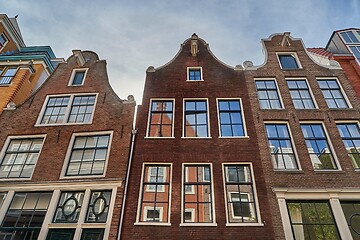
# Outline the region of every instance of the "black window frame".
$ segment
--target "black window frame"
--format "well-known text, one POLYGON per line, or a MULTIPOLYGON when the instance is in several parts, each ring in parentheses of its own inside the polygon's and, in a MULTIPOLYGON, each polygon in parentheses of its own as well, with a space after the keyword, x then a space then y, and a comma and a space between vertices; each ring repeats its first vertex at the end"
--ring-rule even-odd
POLYGON ((218 110, 219 122, 219 135, 222 137, 242 137, 246 136, 246 132, 243 113, 242 103, 241 99, 217 99, 218 110), (231 135, 225 135, 223 132, 223 127, 226 126, 230 127, 231 135), (240 121, 239 123, 233 122, 233 114, 239 114, 240 116, 240 121), (239 109, 231 109, 231 102, 235 102, 239 104, 239 109), (236 129, 233 128, 237 126, 241 128, 241 130, 242 134, 237 135, 236 133, 236 129), (223 121, 222 114, 226 115, 229 119, 229 123, 223 121), (228 109, 221 109, 221 103, 227 103, 228 109))
POLYGON ((206 99, 185 99, 184 102, 184 137, 187 138, 206 138, 210 137, 209 121, 208 104, 208 100, 206 99), (199 136, 199 132, 198 127, 203 127, 201 126, 206 126, 206 136, 199 136), (199 115, 201 114, 205 114, 205 123, 198 123, 199 115), (188 136, 187 129, 190 127, 193 131, 194 129, 195 136, 188 136), (194 124, 191 124, 191 123, 187 121, 187 117, 193 115, 194 115, 194 124), (187 103, 192 103, 196 104, 194 105, 195 109, 191 110, 187 108, 187 103), (205 105, 205 109, 198 109, 198 103, 204 103, 205 105))
POLYGON ((327 104, 328 108, 333 109, 345 109, 350 108, 350 105, 346 98, 345 93, 343 92, 341 87, 337 79, 333 78, 329 78, 325 79, 317 79, 318 84, 320 89, 327 104), (332 87, 329 85, 329 81, 330 82, 336 83, 337 87, 332 87), (327 87, 322 87, 322 82, 326 82, 327 87), (340 105, 340 100, 342 100, 345 105, 343 106, 340 105), (336 94, 335 93, 341 94, 341 98, 340 96, 335 96, 336 94), (336 104, 335 105, 335 106, 331 104, 332 103, 336 104), (329 97, 326 96, 329 95, 329 97))
POLYGON ((286 79, 292 101, 295 109, 316 109, 316 106, 313 97, 311 93, 310 88, 306 80, 307 79, 286 79), (312 107, 305 107, 307 106, 304 102, 304 101, 311 102, 312 107), (306 87, 300 87, 298 82, 302 82, 305 83, 306 87), (296 88, 289 85, 290 82, 294 82, 296 86, 296 88), (294 101, 301 102, 301 107, 297 107, 300 105, 294 103, 296 102, 294 101), (303 96, 303 92, 307 92, 308 96, 309 97, 303 96), (299 96, 297 97, 293 96, 295 95, 299 96))
POLYGON ((147 137, 153 138, 160 137, 173 137, 174 117, 174 100, 166 99, 151 99, 150 103, 148 128, 147 129, 147 137), (163 136, 163 130, 162 132, 164 126, 170 126, 171 130, 171 135, 169 136, 163 136), (158 136, 151 136, 152 127, 157 127, 159 131, 158 132, 158 136), (171 124, 163 123, 164 117, 168 117, 169 115, 170 113, 171 115, 171 124), (155 124, 152 123, 155 114, 160 116, 160 122, 155 124), (161 107, 160 109, 156 109, 154 110, 153 108, 155 103, 161 103, 161 107), (167 103, 171 103, 171 110, 166 110, 167 106, 166 102, 167 103))
POLYGON ((256 79, 255 81, 255 85, 257 93, 260 106, 260 109, 282 109, 284 108, 279 91, 277 85, 276 80, 272 79, 256 79), (263 98, 262 99, 261 95, 265 95, 267 97, 263 98), (261 87, 260 84, 261 83, 266 87, 261 87), (271 95, 273 95, 277 98, 269 98, 273 96, 271 95), (266 103, 265 106, 262 102, 266 103), (261 93, 265 93, 266 94, 261 94, 261 93), (273 85, 274 87, 270 86, 273 85), (269 82, 269 87, 268 85, 269 82), (270 93, 271 93, 273 94, 269 94, 270 93))

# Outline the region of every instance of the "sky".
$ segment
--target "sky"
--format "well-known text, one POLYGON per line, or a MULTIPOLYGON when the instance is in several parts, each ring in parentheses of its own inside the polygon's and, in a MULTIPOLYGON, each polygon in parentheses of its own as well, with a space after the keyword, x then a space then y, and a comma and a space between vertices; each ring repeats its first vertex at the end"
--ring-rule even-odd
POLYGON ((128 95, 134 95, 137 103, 141 104, 142 95, 147 66, 159 67, 170 61, 180 49, 180 45, 194 33, 207 42, 215 56, 223 62, 231 66, 241 64, 248 59, 256 65, 262 64, 265 59, 260 39, 267 38, 274 33, 291 32, 291 37, 302 38, 307 47, 325 47, 333 31, 353 27, 360 27, 360 0, 213 0, 152 0, 116 0, 99 1, 91 0, 0 0, 0 12, 12 17, 18 15, 17 19, 25 42, 27 46, 36 46, 47 45, 51 46, 57 57, 67 59, 72 53, 72 49, 89 50, 96 52, 100 59, 106 59, 110 84, 121 99, 126 99, 128 95))

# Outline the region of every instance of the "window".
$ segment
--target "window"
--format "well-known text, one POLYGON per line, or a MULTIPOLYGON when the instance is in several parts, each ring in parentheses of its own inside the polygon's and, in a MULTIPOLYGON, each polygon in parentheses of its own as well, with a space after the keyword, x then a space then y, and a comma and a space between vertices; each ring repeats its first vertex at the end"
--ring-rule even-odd
POLYGON ((360 223, 359 219, 360 213, 360 202, 356 201, 341 201, 341 206, 344 214, 352 236, 354 240, 356 240, 360 239, 360 223))
POLYGON ((13 178, 31 178, 34 169, 38 159, 44 140, 44 136, 28 136, 30 137, 25 136, 21 137, 9 137, 7 140, 6 149, 3 156, 0 168, 0 179, 13 178))
POLYGON ((173 125, 174 105, 174 101, 172 100, 151 100, 151 105, 150 103, 151 108, 149 116, 148 132, 147 135, 149 137, 173 137, 173 125))
POLYGON ((287 201, 288 212, 289 212, 291 224, 293 235, 296 240, 307 239, 341 239, 338 232, 330 206, 328 202, 318 201, 287 201))
POLYGON ((186 80, 191 81, 201 81, 203 80, 202 75, 202 68, 200 67, 188 67, 187 69, 188 75, 188 79, 186 80))
POLYGON ((360 169, 360 132, 359 127, 357 123, 337 123, 337 127, 346 149, 349 156, 355 169, 360 169))
POLYGON ((67 168, 64 176, 75 176, 98 175, 103 175, 105 171, 106 162, 109 154, 110 145, 111 133, 101 133, 103 134, 92 133, 95 135, 89 135, 79 134, 73 135, 72 141, 72 145, 69 156, 69 160, 67 168))
POLYGON ((189 164, 185 164, 183 174, 183 191, 182 222, 185 223, 199 223, 215 223, 215 219, 213 205, 213 193, 211 172, 210 168, 210 164, 198 165, 189 164), (184 194, 189 185, 194 188, 195 194, 184 194), (193 214, 190 220, 189 214, 185 209, 194 209, 193 214))
POLYGON ((226 207, 227 211, 227 223, 253 223, 258 221, 255 199, 255 194, 254 185, 251 172, 251 168, 249 164, 224 164, 225 180, 226 207))
POLYGON ((355 57, 360 64, 360 46, 349 46, 349 47, 351 51, 355 56, 355 57))
POLYGON ((273 124, 267 123, 269 124, 265 124, 265 127, 269 146, 272 160, 274 168, 280 170, 287 170, 298 169, 297 161, 296 161, 293 144, 290 136, 287 124, 273 124))
POLYGON ((185 128, 184 133, 184 137, 209 137, 208 111, 207 110, 207 100, 186 100, 184 101, 185 109, 185 116, 184 121, 185 128))
POLYGON ((313 167, 317 170, 327 170, 338 169, 335 163, 333 154, 331 150, 322 126, 322 124, 301 124, 301 128, 305 139, 308 150, 313 167))
POLYGON ((110 203, 112 196, 112 190, 93 190, 87 189, 84 191, 65 191, 61 192, 52 222, 46 240, 56 240, 61 239, 72 240, 74 235, 80 235, 80 230, 82 230, 81 237, 80 239, 89 240, 102 240, 104 237, 106 223, 110 220, 108 214, 110 208, 110 203))
POLYGON ((291 53, 287 54, 278 54, 278 58, 280 63, 281 68, 286 70, 297 69, 301 68, 299 62, 295 53, 291 53))
POLYGON ((142 191, 140 192, 141 200, 139 203, 137 223, 146 223, 150 224, 157 223, 169 223, 170 203, 170 194, 171 164, 144 164, 143 170, 142 181, 142 191))
POLYGON ((351 31, 347 31, 345 32, 341 32, 340 34, 341 36, 345 42, 346 43, 352 44, 353 43, 360 43, 359 38, 355 35, 357 35, 355 32, 351 31))
POLYGON ((72 86, 80 86, 84 84, 85 77, 88 69, 74 69, 70 78, 70 82, 69 85, 72 86))
POLYGON ((51 192, 16 192, 8 209, 1 225, 0 230, 0 239, 18 239, 35 240, 37 239, 46 214, 48 207, 52 194, 51 192))
POLYGON ((12 79, 15 77, 17 71, 17 67, 5 67, 1 68, 0 66, 0 85, 6 85, 11 84, 12 79))
POLYGON ((295 109, 314 109, 315 105, 310 92, 309 88, 305 79, 301 79, 297 80, 286 80, 295 109))
POLYGON ((276 84, 274 80, 256 80, 255 82, 261 110, 262 109, 279 109, 283 108, 281 103, 276 84))
POLYGON ((339 85, 336 79, 317 79, 318 83, 325 99, 329 108, 348 108, 349 106, 346 101, 339 85))
POLYGON ((227 100, 219 99, 218 102, 219 121, 220 129, 220 136, 223 137, 233 137, 244 136, 246 135, 244 127, 244 123, 242 115, 242 107, 241 101, 240 99, 236 100, 227 100))
POLYGON ((1 33, 0 36, 0 49, 1 51, 3 47, 7 44, 8 40, 5 34, 3 33, 1 33))
POLYGON ((96 95, 85 94, 83 95, 75 95, 53 96, 47 97, 46 103, 43 107, 42 113, 40 114, 41 118, 37 122, 42 125, 54 125, 63 124, 70 123, 68 124, 81 123, 91 123, 94 111, 96 99, 96 95))

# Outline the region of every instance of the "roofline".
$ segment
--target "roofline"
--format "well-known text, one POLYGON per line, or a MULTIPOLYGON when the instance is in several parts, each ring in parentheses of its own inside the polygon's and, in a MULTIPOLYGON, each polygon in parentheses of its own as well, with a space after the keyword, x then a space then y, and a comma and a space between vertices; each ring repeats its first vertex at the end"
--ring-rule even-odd
POLYGON ((345 28, 347 29, 342 29, 334 31, 333 32, 327 43, 325 47, 325 49, 327 49, 332 39, 335 34, 335 33, 344 32, 342 31, 356 30, 360 30, 360 28, 345 28))
POLYGON ((11 22, 9 18, 6 14, 0 14, 0 23, 2 23, 7 32, 10 36, 14 42, 18 49, 19 49, 26 46, 24 41, 22 37, 15 28, 11 22))

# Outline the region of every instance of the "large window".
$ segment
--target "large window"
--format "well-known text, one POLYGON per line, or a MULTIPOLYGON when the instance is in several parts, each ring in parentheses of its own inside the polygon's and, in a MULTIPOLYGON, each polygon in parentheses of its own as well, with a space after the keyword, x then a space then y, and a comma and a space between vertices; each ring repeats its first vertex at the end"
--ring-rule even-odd
POLYGON ((0 230, 0 239, 7 239, 36 240, 37 239, 47 211, 48 207, 52 194, 51 192, 16 192, 8 209, 1 225, 0 230))
POLYGON ((76 95, 54 96, 48 97, 45 105, 43 108, 39 122, 39 124, 49 125, 54 124, 64 124, 68 123, 72 124, 77 123, 91 123, 96 100, 96 95, 92 94, 88 95, 76 95))
POLYGON ((297 80, 286 80, 291 96, 293 104, 296 109, 314 109, 315 105, 313 100, 307 83, 305 79, 301 79, 297 80))
POLYGON ((272 160, 274 168, 279 170, 286 169, 298 169, 297 161, 296 160, 293 146, 287 125, 288 124, 278 124, 266 123, 265 126, 266 132, 272 160))
POLYGON ((346 218, 347 223, 349 227, 349 229, 353 238, 353 240, 359 240, 360 238, 360 219, 359 221, 360 213, 360 202, 358 201, 341 201, 341 206, 344 214, 346 218))
POLYGON ((183 174, 183 194, 182 219, 182 223, 190 223, 194 224, 199 223, 214 223, 215 221, 214 217, 213 200, 212 178, 210 164, 199 165, 189 164, 185 164, 183 174), (185 194, 187 189, 191 188, 190 187, 194 189, 194 194, 185 194))
POLYGON ((173 137, 173 125, 174 105, 174 101, 172 100, 152 100, 150 104, 150 111, 149 118, 148 131, 147 136, 150 137, 173 137))
POLYGON ((149 224, 158 223, 169 223, 170 221, 169 217, 170 207, 170 192, 171 170, 171 165, 167 164, 145 164, 143 170, 141 190, 141 200, 139 204, 138 212, 139 212, 137 221, 138 223, 145 222, 149 224))
POLYGON ((276 80, 256 80, 255 82, 261 110, 262 109, 281 109, 282 107, 279 94, 277 88, 275 81, 276 80))
POLYGON ((340 87, 336 79, 317 79, 318 83, 325 99, 329 108, 349 108, 348 104, 345 99, 340 87))
POLYGON ((25 137, 9 137, 7 142, 8 142, 1 164, 0 169, 0 178, 29 178, 31 177, 40 153, 44 140, 43 136, 28 137, 24 136, 25 137))
POLYGON ((227 217, 227 223, 251 223, 258 222, 255 195, 254 185, 251 172, 251 166, 248 164, 224 164, 225 180, 225 186, 227 217))
POLYGON ((334 160, 334 157, 331 149, 330 149, 328 141, 323 129, 322 124, 301 124, 301 128, 306 142, 307 147, 313 167, 317 170, 327 170, 338 169, 334 160))
POLYGON ((287 201, 287 205, 291 223, 294 240, 313 239, 315 240, 320 239, 341 239, 337 228, 334 219, 329 203, 324 201, 287 201))
POLYGON ((337 126, 346 149, 349 156, 352 161, 354 168, 359 169, 360 169, 360 132, 359 127, 357 123, 338 123, 337 126))
POLYGON ((218 102, 219 121, 220 129, 220 136, 223 137, 233 137, 244 136, 246 135, 244 127, 244 123, 242 115, 242 110, 241 103, 240 99, 219 99, 218 102))
POLYGON ((105 171, 106 162, 108 158, 111 134, 110 133, 102 134, 87 135, 79 134, 73 136, 73 142, 66 171, 65 172, 65 176, 103 175, 105 171))
POLYGON ((281 68, 287 70, 293 69, 297 69, 301 67, 300 66, 299 62, 295 53, 284 54, 282 53, 277 55, 280 63, 281 68))
POLYGON ((203 80, 202 75, 202 68, 200 67, 188 67, 187 70, 188 79, 186 80, 191 81, 201 81, 203 80))
POLYGON ((184 133, 184 137, 209 137, 208 111, 207 104, 207 100, 185 100, 184 103, 184 109, 185 107, 184 114, 184 127, 185 125, 184 133))
POLYGON ((68 240, 72 240, 76 230, 79 231, 78 227, 87 226, 82 228, 81 240, 102 240, 104 236, 104 230, 105 224, 109 221, 108 216, 112 194, 112 190, 94 190, 88 191, 65 191, 61 192, 60 196, 55 212, 52 225, 47 235, 47 240, 56 240, 61 239, 68 240), (85 220, 80 217, 86 212, 85 220), (83 199, 89 199, 86 201, 83 199))

